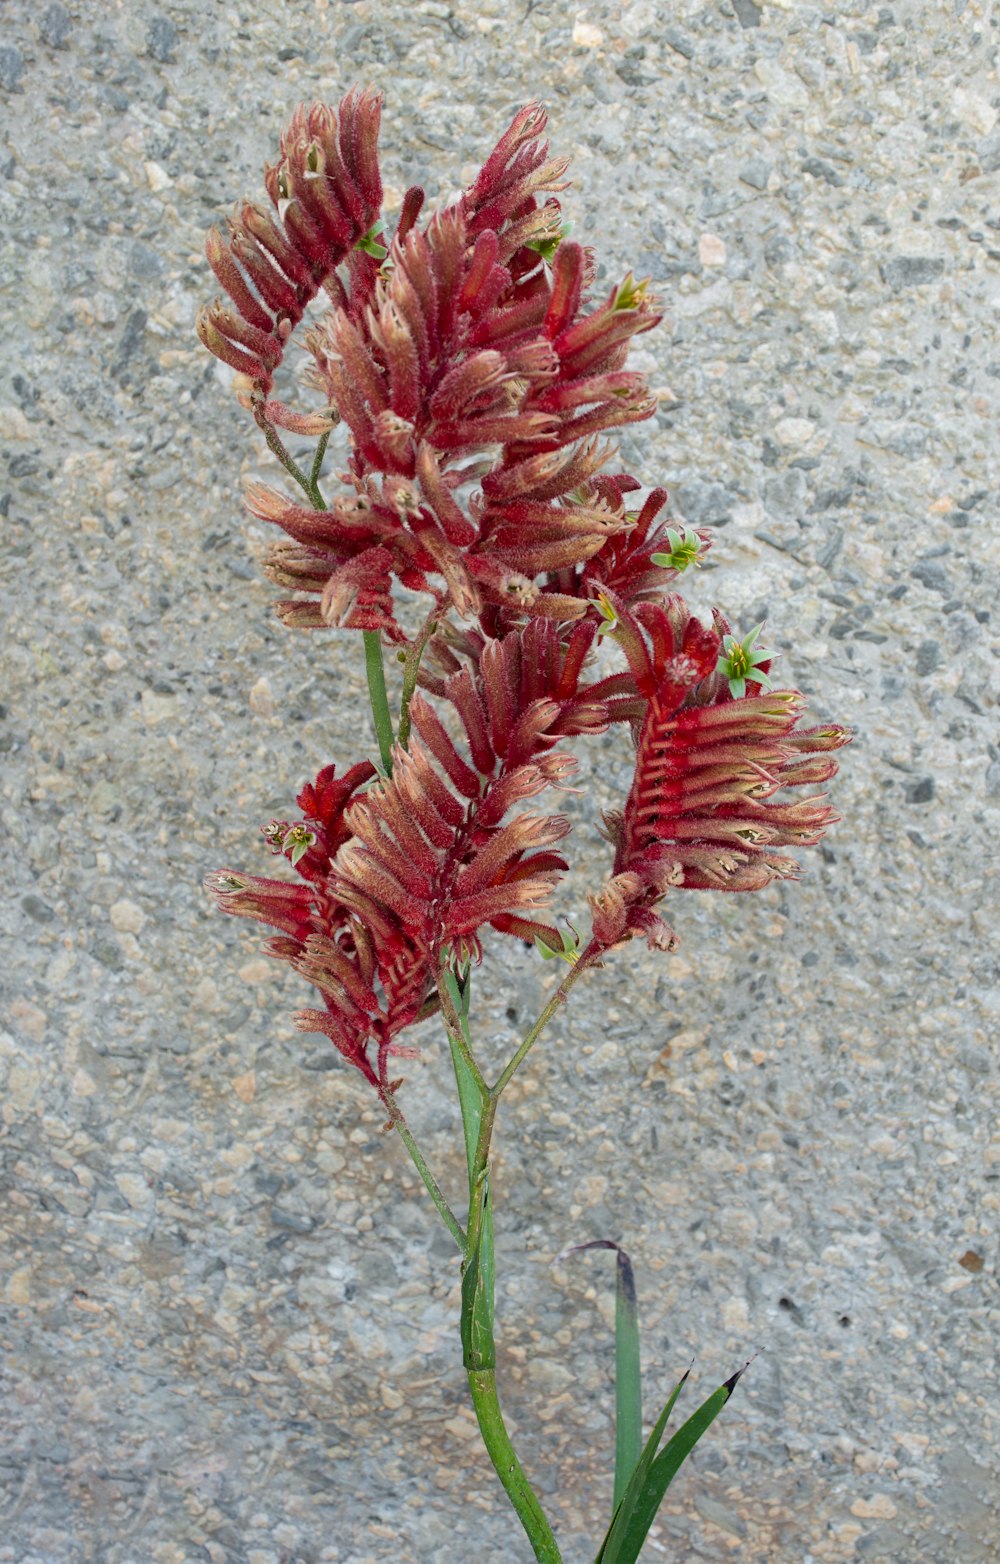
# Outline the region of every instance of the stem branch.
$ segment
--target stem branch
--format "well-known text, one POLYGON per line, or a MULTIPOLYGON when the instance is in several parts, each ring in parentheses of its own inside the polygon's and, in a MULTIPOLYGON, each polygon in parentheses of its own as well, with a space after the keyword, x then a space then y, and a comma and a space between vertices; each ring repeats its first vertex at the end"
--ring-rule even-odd
POLYGON ((279 462, 304 491, 315 509, 323 509, 323 503, 315 484, 298 465, 294 460, 275 429, 258 409, 255 413, 256 420, 263 433, 268 447, 279 462))
POLYGON ((392 762, 393 730, 387 695, 381 638, 380 631, 363 631, 366 670, 372 713, 378 744, 382 767, 387 776, 391 776, 392 762))
POLYGON ((440 1188, 429 1169, 421 1151, 391 1091, 387 1087, 381 1089, 380 1095, 392 1123, 404 1144, 434 1203, 462 1253, 466 1251, 466 1235, 447 1202, 440 1188))
POLYGON ((490 1098, 495 1101, 503 1091, 516 1071, 520 1066, 548 1023, 567 997, 571 989, 583 971, 598 955, 598 949, 592 941, 582 952, 555 991, 490 1090, 490 1098))
POLYGON ((411 727, 409 709, 411 699, 416 687, 420 664, 426 646, 435 630, 442 611, 440 604, 435 603, 415 639, 408 647, 405 658, 398 730, 398 742, 403 748, 407 746, 411 727))
POLYGON ((332 431, 327 430, 320 438, 314 456, 313 464, 308 479, 308 492, 315 509, 325 509, 324 501, 318 486, 326 450, 332 431))
MULTIPOLYGON (((462 1057, 484 1102, 489 1097, 489 1089, 480 1069, 472 1053, 466 1024, 460 1016, 455 1006, 453 993, 449 985, 447 973, 442 973, 439 983, 439 992, 441 1007, 449 1034, 462 1057)), ((470 1168, 470 1178, 474 1175, 470 1168)))

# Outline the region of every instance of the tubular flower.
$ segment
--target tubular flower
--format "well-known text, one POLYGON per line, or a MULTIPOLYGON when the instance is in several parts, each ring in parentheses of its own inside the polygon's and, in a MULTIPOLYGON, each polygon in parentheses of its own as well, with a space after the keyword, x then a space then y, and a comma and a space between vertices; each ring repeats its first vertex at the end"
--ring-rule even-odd
POLYGON ((282 137, 279 163, 266 171, 265 182, 276 215, 250 204, 243 205, 229 222, 229 243, 213 228, 205 245, 209 262, 232 307, 217 302, 201 311, 197 333, 212 353, 252 380, 260 400, 266 399, 289 338, 311 300, 336 277, 336 269, 380 215, 382 200, 377 145, 382 99, 376 92, 348 92, 336 110, 320 104, 299 108, 282 137))
POLYGON ((273 852, 289 860, 302 884, 221 871, 206 883, 224 911, 269 924, 279 935, 264 947, 319 988, 325 1009, 303 1012, 302 1027, 321 1031, 375 1086, 388 1086, 388 1059, 399 1052, 396 1034, 435 1007, 436 975, 442 960, 479 958, 483 927, 562 950, 560 933, 539 916, 567 864, 554 847, 570 830, 564 817, 511 812, 567 776, 574 761, 556 747, 562 738, 606 727, 605 713, 580 679, 594 629, 585 623, 564 639, 550 622, 536 621, 501 641, 470 635, 455 652, 441 651, 452 669, 437 687, 463 730, 457 746, 429 700, 418 692, 411 702, 413 733, 408 749, 395 748, 392 778, 378 781, 373 764, 364 761, 338 778, 330 766, 298 795, 301 822, 273 821, 262 830, 273 852))
POLYGON ((382 767, 363 761, 340 776, 329 766, 298 795, 299 819, 271 821, 262 829, 270 850, 290 864, 287 880, 222 871, 207 882, 224 911, 269 925, 268 951, 308 979, 321 998, 297 1023, 322 1034, 385 1097, 403 1030, 434 1011, 444 970, 478 959, 490 931, 509 935, 580 965, 634 935, 667 952, 677 943, 659 908, 672 889, 754 890, 799 873, 794 849, 816 843, 835 817, 825 799, 808 791, 832 778, 845 727, 800 728, 804 702, 797 690, 771 688, 772 654, 758 647, 759 625, 740 641, 719 611, 703 626, 672 588, 711 544, 707 532, 671 527, 667 491, 656 486, 638 501, 639 479, 611 468, 614 430, 647 419, 655 406, 642 376, 627 369, 628 344, 661 319, 647 282, 630 274, 598 297, 592 252, 567 236, 558 204, 567 164, 549 155, 541 106, 521 108, 463 194, 425 218, 423 191, 407 190, 394 226, 384 223, 377 147, 381 98, 355 89, 337 105, 298 109, 264 178, 272 211, 244 204, 224 237, 210 233, 207 257, 230 302, 203 310, 198 328, 207 347, 248 379, 239 393, 305 498, 253 481, 245 493, 248 512, 277 531, 263 568, 285 593, 275 610, 287 626, 364 631, 382 767), (565 741, 599 732, 627 722, 635 740, 635 774, 622 806, 603 819, 614 853, 609 880, 591 896, 593 938, 584 949, 549 922, 548 905, 565 869, 566 818, 535 810, 534 799, 566 784, 575 763, 565 741), (302 412, 279 400, 273 381, 297 326, 320 290, 330 306, 304 337, 319 406, 302 412), (396 748, 376 641, 395 643, 405 670, 396 748), (318 485, 328 436, 341 423, 350 448, 338 491, 325 500, 318 485), (399 588, 432 599, 422 631, 409 637, 395 614, 399 588), (309 477, 283 446, 278 430, 321 441, 309 477), (593 676, 587 664, 597 643, 620 663, 593 676))
MULTIPOLYGON (((538 196, 562 189, 566 160, 548 158, 544 112, 536 103, 519 111, 466 193, 421 225, 422 191, 409 191, 391 243, 382 230, 377 145, 381 99, 355 90, 335 108, 301 108, 282 137, 280 161, 265 174, 276 217, 246 205, 233 223, 228 245, 214 229, 207 243, 209 261, 232 303, 203 310, 198 330, 210 350, 250 379, 253 414, 264 427, 323 433, 341 418, 350 430, 352 495, 313 515, 257 483, 248 492, 247 507, 285 530, 301 546, 271 550, 266 573, 302 595, 277 606, 284 623, 311 628, 332 625, 396 633, 385 585, 394 577, 410 589, 435 591, 438 577, 463 617, 485 613, 494 632, 512 601, 518 612, 566 621, 583 616, 589 589, 578 571, 636 519, 592 485, 611 452, 599 435, 650 416, 655 406, 642 376, 623 369, 629 341, 661 318, 646 284, 627 277, 596 307, 586 296, 594 273, 589 251, 562 236, 558 200, 538 196), (307 305, 322 287, 332 300, 326 318, 306 339, 325 406, 313 414, 294 411, 270 395, 274 374, 307 305), (369 564, 353 566, 373 548, 381 549, 377 586, 369 564), (476 477, 480 488, 462 497, 476 477)), ((643 570, 652 583, 666 579, 649 561, 647 548, 643 570)), ((615 579, 616 556, 604 573, 615 579)))
POLYGON ((640 931, 657 944, 665 926, 649 920, 655 906, 669 889, 757 890, 779 878, 797 878, 799 862, 780 849, 814 845, 837 817, 821 795, 788 802, 774 799, 784 789, 824 783, 838 771, 828 753, 850 741, 850 730, 837 725, 801 730, 797 727, 805 702, 796 690, 776 690, 733 698, 727 671, 719 666, 725 620, 709 631, 688 614, 678 598, 663 607, 647 605, 643 624, 622 609, 619 638, 624 642, 632 679, 643 703, 640 713, 620 695, 637 728, 636 774, 623 812, 605 821, 615 847, 614 878, 593 903, 595 937, 609 945, 640 931))

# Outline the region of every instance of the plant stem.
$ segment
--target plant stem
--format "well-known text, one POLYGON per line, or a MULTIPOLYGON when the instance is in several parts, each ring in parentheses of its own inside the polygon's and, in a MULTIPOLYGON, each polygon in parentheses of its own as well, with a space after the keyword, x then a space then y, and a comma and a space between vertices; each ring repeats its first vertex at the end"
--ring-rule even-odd
POLYGON ((584 969, 597 956, 598 951, 593 942, 585 948, 549 1000, 535 1022, 491 1089, 490 1098, 495 1101, 503 1091, 554 1014, 564 1001, 584 969))
POLYGON ((496 1389, 495 1374, 492 1369, 470 1369, 467 1376, 481 1434, 498 1476, 518 1516, 540 1564, 561 1564, 562 1557, 546 1518, 521 1466, 504 1424, 496 1389))
MULTIPOLYGON (((392 766, 393 727, 388 703, 381 638, 377 631, 363 631, 366 670, 373 721, 375 727, 382 767, 386 774, 391 776, 392 766)), ((314 509, 324 510, 325 504, 318 482, 330 431, 320 437, 309 476, 304 472, 293 459, 275 430, 258 409, 255 415, 269 448, 281 464, 307 495, 314 509)), ((414 669, 413 680, 415 685, 416 673, 414 669)))
POLYGON ((323 503, 316 488, 315 479, 310 479, 294 460, 274 428, 266 419, 262 412, 257 411, 254 416, 263 433, 268 447, 279 462, 305 492, 316 509, 324 509, 323 503))
POLYGON ((381 637, 379 631, 363 631, 366 670, 372 713, 383 771, 391 777, 392 763, 393 731, 386 686, 381 637))
POLYGON ((435 604, 414 641, 410 644, 405 657, 398 729, 398 742, 403 747, 407 747, 410 731, 409 705, 416 686, 420 663, 427 644, 434 632, 441 614, 440 604, 435 604))
POLYGON ((308 492, 315 509, 326 509, 318 485, 326 450, 332 431, 327 431, 320 438, 314 456, 313 464, 308 479, 308 492))
POLYGON ((492 1300, 493 1257, 492 1202, 489 1192, 488 1161, 498 1099, 491 1094, 484 1103, 470 1177, 471 1195, 466 1256, 463 1267, 463 1308, 462 1331, 465 1365, 472 1399, 483 1441, 499 1479, 541 1564, 561 1564, 561 1555, 547 1519, 516 1454, 502 1417, 496 1388, 495 1367, 496 1356, 492 1300))
POLYGON ((454 996, 448 981, 449 974, 444 973, 439 983, 439 993, 442 1010, 450 1036, 462 1057, 484 1102, 489 1097, 489 1089, 480 1069, 472 1053, 467 1024, 463 1017, 460 1017, 454 1001, 454 996))
POLYGON ((467 1243, 466 1234, 452 1211, 428 1167, 421 1151, 391 1091, 384 1087, 379 1094, 389 1114, 391 1122, 399 1134, 436 1207, 463 1254, 466 1250, 467 1243))

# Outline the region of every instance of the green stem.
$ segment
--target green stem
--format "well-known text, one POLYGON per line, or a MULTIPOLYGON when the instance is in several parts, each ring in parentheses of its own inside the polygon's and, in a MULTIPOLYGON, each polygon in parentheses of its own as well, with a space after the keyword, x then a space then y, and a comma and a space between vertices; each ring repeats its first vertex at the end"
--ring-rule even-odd
POLYGON ((416 687, 420 664, 426 645, 436 629, 441 612, 440 605, 435 604, 416 638, 409 646, 405 657, 398 729, 398 742, 403 748, 407 746, 411 727, 409 711, 410 702, 416 687))
POLYGON ((489 1088, 472 1053, 467 1018, 460 1015, 455 1000, 455 980, 453 974, 444 972, 439 983, 439 994, 443 1013, 450 1038, 458 1049, 483 1101, 489 1097, 489 1088))
MULTIPOLYGON (((489 1184, 489 1158, 499 1096, 496 1090, 485 1092, 478 1107, 479 1119, 475 1148, 470 1159, 470 1206, 465 1259, 463 1263, 462 1313, 463 1354, 472 1398, 483 1442, 499 1479, 541 1564, 561 1564, 561 1555, 541 1505, 522 1468, 503 1420, 496 1389, 495 1368, 496 1357, 492 1295, 493 1271, 492 1199, 489 1184)), ((447 974, 442 986, 442 1004, 453 1031, 457 1056, 470 1059, 465 1009, 454 1006, 452 974, 447 974)), ((472 1127, 466 1114, 466 1131, 472 1127)))
POLYGON ((409 1127, 390 1090, 384 1087, 380 1094, 393 1125, 407 1149, 413 1162, 444 1222, 453 1236, 461 1252, 465 1254, 467 1243, 466 1235, 452 1211, 431 1172, 409 1127))
POLYGON ((393 731, 386 686, 381 637, 379 631, 363 631, 366 670, 372 713, 383 771, 391 777, 392 763, 393 731))
POLYGON ((598 949, 592 944, 586 947, 553 994, 518 1048, 490 1090, 490 1098, 495 1101, 503 1091, 553 1016, 566 999, 571 989, 584 970, 598 955, 598 949))
POLYGON ((466 1254, 463 1266, 462 1310, 463 1355, 472 1399, 483 1441, 497 1475, 514 1508, 537 1559, 544 1564, 561 1564, 561 1555, 541 1505, 521 1465, 504 1424, 496 1388, 495 1369, 496 1356, 492 1297, 493 1259, 492 1202, 489 1185, 488 1163, 498 1098, 492 1094, 484 1100, 470 1176, 471 1197, 466 1254))
POLYGON ((488 1369, 469 1369, 468 1380, 481 1434, 498 1476, 518 1516, 540 1564, 561 1564, 561 1554, 538 1500, 525 1475, 504 1424, 497 1394, 494 1370, 488 1369))
POLYGON ((308 492, 315 509, 325 509, 325 505, 318 485, 326 450, 332 431, 327 430, 320 438, 314 456, 313 464, 308 479, 308 492))
POLYGON ((314 483, 298 465, 294 460, 272 425, 268 422, 261 411, 255 415, 269 449, 279 462, 305 492, 316 509, 324 509, 323 504, 314 483))
MULTIPOLYGON (((393 730, 387 695, 381 637, 377 631, 363 631, 366 670, 372 714, 377 737, 382 767, 385 773, 391 776, 392 762, 393 730)), ((318 481, 329 437, 329 430, 319 439, 310 474, 306 474, 293 459, 274 428, 265 419, 259 408, 255 415, 269 448, 281 464, 307 495, 314 509, 324 510, 325 504, 318 481)))

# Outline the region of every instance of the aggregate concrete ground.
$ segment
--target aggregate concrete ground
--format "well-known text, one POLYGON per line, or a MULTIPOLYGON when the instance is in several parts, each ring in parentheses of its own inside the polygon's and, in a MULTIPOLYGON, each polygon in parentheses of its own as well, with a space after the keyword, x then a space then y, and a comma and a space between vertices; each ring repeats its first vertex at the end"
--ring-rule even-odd
MULTIPOLYGON (((648 1410, 692 1360, 695 1395, 761 1353, 672 1492, 647 1549, 649 1558, 783 1564, 985 1564, 1000 1557, 996 1335, 1000 1141, 996 1095, 995 876, 1000 764, 996 718, 1000 14, 988 3, 552 2, 41 3, 7 0, 0 37, 2 584, 2 815, 7 844, 0 1013, 3 1369, 0 1558, 6 1564, 455 1564, 529 1557, 478 1447, 457 1357, 457 1267, 419 1186, 359 1082, 289 1024, 305 990, 262 957, 254 933, 213 913, 199 885, 207 869, 258 862, 256 831, 320 765, 369 747, 356 642, 283 631, 253 561, 263 531, 240 516, 242 480, 274 471, 193 329, 197 304, 214 291, 202 257, 203 232, 259 181, 293 104, 368 80, 386 91, 382 151, 390 204, 415 180, 437 198, 459 188, 522 101, 547 101, 554 147, 574 157, 566 212, 599 253, 605 285, 632 266, 663 291, 668 319, 635 355, 662 397, 657 416, 624 439, 624 462, 717 540, 693 593, 747 627, 761 619, 817 715, 857 725, 834 792, 841 818, 801 883, 749 898, 678 895, 671 909, 684 949, 672 960, 631 947, 581 991, 503 1111, 497 1180, 504 1404, 571 1561, 592 1559, 610 1499, 612 1262, 595 1254, 552 1265, 573 1239, 619 1237, 634 1255, 643 1321, 648 1410)), ((477 1033, 498 1059, 541 1004, 552 968, 505 950, 476 977, 477 1033)), ((443 1180, 460 1187, 459 1139, 440 1035, 429 1026, 404 1098, 443 1180)), ((604 861, 593 820, 628 780, 619 734, 581 751, 580 864, 562 910, 573 917, 604 861)))

